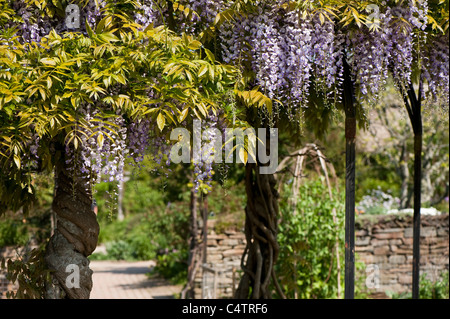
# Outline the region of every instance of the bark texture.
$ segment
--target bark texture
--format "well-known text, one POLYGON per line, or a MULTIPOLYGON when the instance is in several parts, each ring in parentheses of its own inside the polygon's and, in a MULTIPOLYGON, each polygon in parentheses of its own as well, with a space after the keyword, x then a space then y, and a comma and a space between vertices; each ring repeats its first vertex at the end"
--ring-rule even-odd
POLYGON ((259 167, 254 164, 246 164, 246 181, 247 205, 245 210, 246 216, 245 224, 246 246, 241 262, 241 267, 244 272, 236 292, 235 297, 239 299, 267 299, 271 297, 269 286, 271 279, 280 296, 284 296, 278 284, 274 269, 274 265, 278 257, 279 251, 277 240, 278 194, 276 190, 276 182, 273 174, 259 174, 259 167))
POLYGON ((56 164, 55 179, 55 194, 52 206, 57 222, 55 231, 47 246, 45 257, 46 263, 52 271, 52 282, 47 286, 45 295, 46 299, 88 299, 92 288, 92 271, 89 267, 89 262, 87 258, 96 248, 98 239, 99 227, 96 216, 92 209, 92 195, 89 181, 85 178, 73 176, 66 164, 64 157, 56 164))
MULTIPOLYGON (((191 213, 190 218, 190 229, 189 248, 188 267, 187 282, 185 286, 181 292, 181 299, 195 299, 195 277, 197 272, 201 265, 202 259, 202 253, 201 244, 198 237, 198 220, 197 216, 198 210, 198 198, 193 188, 191 189, 190 208, 191 213)), ((204 241, 203 245, 206 245, 206 242, 204 241)))

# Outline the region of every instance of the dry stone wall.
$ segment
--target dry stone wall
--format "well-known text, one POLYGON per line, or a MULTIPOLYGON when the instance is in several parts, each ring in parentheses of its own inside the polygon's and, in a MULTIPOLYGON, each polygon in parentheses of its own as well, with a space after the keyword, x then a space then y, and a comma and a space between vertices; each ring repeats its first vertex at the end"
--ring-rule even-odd
MULTIPOLYGON (((380 216, 358 216, 356 223, 356 233, 355 248, 357 256, 356 260, 364 263, 362 271, 358 272, 369 292, 377 293, 382 292, 393 292, 397 293, 410 292, 412 288, 412 274, 413 222, 412 215, 384 215, 380 216)), ((420 262, 420 273, 426 273, 427 278, 433 281, 437 280, 441 272, 449 269, 449 214, 434 216, 421 215, 420 262)))
POLYGON ((207 250, 207 258, 206 269, 202 267, 198 272, 195 281, 195 298, 199 299, 203 297, 208 298, 231 298, 238 283, 240 278, 240 266, 241 258, 244 252, 245 246, 245 236, 242 232, 231 229, 216 234, 215 220, 208 220, 207 250), (215 290, 214 287, 214 276, 215 278, 215 290), (202 292, 202 286, 204 289, 202 292))
MULTIPOLYGON (((386 296, 386 292, 402 293, 412 291, 412 249, 413 243, 412 214, 400 215, 358 216, 356 222, 356 236, 355 241, 357 261, 362 265, 357 273, 358 279, 365 287, 369 294, 386 296)), ((232 298, 234 290, 239 282, 241 272, 240 261, 245 248, 245 237, 242 232, 234 230, 225 231, 220 233, 216 232, 214 220, 208 221, 209 230, 207 244, 207 266, 217 271, 216 276, 216 298, 232 298)), ((421 216, 421 250, 420 267, 421 273, 426 273, 429 280, 436 280, 441 272, 449 269, 449 214, 434 216, 421 216)), ((212 291, 214 286, 212 281, 213 273, 200 270, 196 277, 196 298, 213 297, 212 291), (203 276, 208 276, 205 281, 209 288, 202 292, 203 276)))

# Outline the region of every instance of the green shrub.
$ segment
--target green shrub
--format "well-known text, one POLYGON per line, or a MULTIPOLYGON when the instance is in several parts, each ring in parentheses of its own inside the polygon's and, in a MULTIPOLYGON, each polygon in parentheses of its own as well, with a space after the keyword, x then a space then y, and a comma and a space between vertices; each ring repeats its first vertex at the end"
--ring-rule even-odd
MULTIPOLYGON (((276 267, 277 274, 284 292, 288 298, 298 298, 302 299, 317 298, 337 298, 337 271, 335 245, 337 235, 340 243, 343 243, 343 217, 344 211, 342 194, 334 192, 332 201, 329 197, 327 188, 321 181, 305 182, 300 188, 296 215, 288 205, 289 192, 284 192, 283 198, 280 202, 281 221, 279 225, 278 239, 280 251, 276 267), (333 222, 333 210, 337 213, 337 222, 333 222)), ((341 270, 344 265, 343 258, 344 248, 340 246, 341 270)))
POLYGON ((439 279, 434 281, 427 279, 425 274, 421 277, 419 292, 421 299, 449 299, 449 272, 447 271, 441 273, 439 279))
POLYGON ((170 280, 174 284, 184 284, 187 279, 187 268, 188 250, 184 249, 180 251, 175 251, 165 254, 157 256, 157 263, 152 272, 150 273, 153 274, 157 273, 165 278, 170 280))
POLYGON ((176 203, 170 204, 165 208, 156 207, 145 213, 136 213, 127 217, 123 221, 105 220, 100 220, 100 226, 99 243, 105 244, 107 251, 106 257, 98 254, 91 259, 151 260, 155 259, 158 251, 169 249, 182 249, 187 246, 189 213, 188 204, 182 203, 176 203))
POLYGON ((131 246, 127 241, 123 240, 118 240, 106 244, 106 248, 107 254, 111 259, 120 260, 131 260, 135 259, 133 256, 133 250, 131 246))
MULTIPOLYGON (((426 274, 422 274, 420 277, 419 290, 419 299, 449 299, 449 271, 442 271, 438 279, 433 281, 427 278, 426 274)), ((388 292, 387 294, 393 299, 412 299, 412 292, 398 293, 392 293, 388 292)))
POLYGON ((0 221, 0 247, 7 246, 23 246, 28 242, 29 238, 29 233, 28 235, 26 224, 24 224, 20 221, 12 219, 8 219, 0 221))
POLYGON ((0 264, 0 269, 6 273, 6 278, 12 283, 18 286, 17 291, 7 291, 5 296, 9 299, 44 299, 45 288, 51 281, 50 272, 44 258, 46 244, 41 244, 41 245, 30 250, 26 249, 18 254, 17 258, 7 260, 3 257, 0 264))

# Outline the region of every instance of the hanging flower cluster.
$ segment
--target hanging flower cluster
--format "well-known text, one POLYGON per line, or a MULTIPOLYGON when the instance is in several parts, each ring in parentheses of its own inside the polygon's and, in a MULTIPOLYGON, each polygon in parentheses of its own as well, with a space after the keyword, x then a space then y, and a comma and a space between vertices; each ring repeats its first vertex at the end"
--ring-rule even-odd
POLYGON ((218 136, 218 131, 216 130, 219 118, 210 112, 205 120, 201 120, 201 131, 193 133, 202 135, 194 137, 200 140, 201 151, 198 157, 196 156, 194 162, 194 191, 198 192, 202 183, 208 187, 211 187, 213 172, 214 157, 215 153, 220 152, 222 155, 222 149, 215 149, 214 141, 218 136))
POLYGON ((443 35, 434 39, 432 43, 428 46, 424 60, 423 69, 423 75, 428 84, 429 93, 431 100, 439 98, 443 101, 448 103, 443 103, 445 108, 446 106, 448 112, 449 90, 449 33, 443 35))
POLYGON ((125 160, 129 151, 126 142, 127 133, 123 117, 116 114, 112 114, 106 117, 100 113, 99 109, 87 104, 80 112, 84 119, 86 124, 81 126, 74 131, 73 138, 67 140, 65 145, 66 159, 66 163, 72 170, 72 174, 78 174, 87 178, 96 183, 103 181, 106 182, 118 182, 123 181, 125 160), (106 180, 100 180, 105 176, 106 180))
POLYGON ((151 125, 150 120, 146 119, 132 121, 128 126, 128 145, 130 152, 129 157, 133 157, 134 162, 138 164, 143 161, 146 151, 149 147, 150 143, 150 133, 151 125))
MULTIPOLYGON (((311 84, 314 80, 316 88, 323 93, 339 83, 342 73, 342 46, 343 38, 335 32, 333 23, 327 19, 326 21, 320 21, 318 16, 300 17, 298 11, 290 11, 271 5, 258 7, 255 12, 239 18, 234 22, 226 23, 221 29, 221 41, 223 52, 223 57, 225 62, 243 65, 249 64, 255 75, 255 83, 268 97, 281 101, 291 114, 308 105, 311 84)), ((329 93, 325 96, 331 97, 329 93)))
POLYGON ((139 3, 140 10, 139 11, 135 13, 134 18, 136 22, 142 25, 144 29, 152 23, 156 24, 158 23, 159 25, 160 17, 160 13, 159 15, 157 4, 150 0, 144 0, 139 3))
POLYGON ((374 22, 377 26, 372 28, 368 25, 362 25, 357 28, 336 26, 332 16, 325 13, 300 16, 299 11, 287 11, 269 1, 259 4, 255 11, 239 17, 223 26, 220 35, 224 61, 240 65, 249 64, 255 75, 255 85, 259 85, 267 96, 282 101, 290 111, 307 106, 311 85, 326 97, 326 101, 332 100, 341 87, 343 71, 342 60, 345 51, 347 61, 351 67, 352 76, 357 88, 357 95, 362 103, 374 103, 385 86, 389 73, 398 87, 410 84, 412 70, 418 59, 423 59, 422 71, 428 82, 431 95, 448 90, 448 59, 448 46, 444 44, 449 35, 431 43, 427 43, 425 28, 427 27, 428 1, 408 1, 402 2, 386 1, 380 9, 374 22))

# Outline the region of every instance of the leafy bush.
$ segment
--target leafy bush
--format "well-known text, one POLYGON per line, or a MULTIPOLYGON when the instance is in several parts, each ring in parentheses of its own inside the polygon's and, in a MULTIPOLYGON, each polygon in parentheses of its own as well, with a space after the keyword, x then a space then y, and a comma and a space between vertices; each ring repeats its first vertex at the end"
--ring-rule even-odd
POLYGON ((0 222, 0 247, 7 246, 15 246, 17 245, 22 246, 26 244, 29 238, 26 225, 19 221, 11 219, 8 219, 0 222))
POLYGON ((449 299, 449 271, 441 272, 439 280, 434 281, 427 279, 425 274, 423 274, 420 282, 419 293, 421 299, 449 299))
MULTIPOLYGON (((419 290, 419 299, 449 299, 449 271, 444 271, 440 273, 439 278, 435 281, 428 279, 426 274, 422 274, 420 277, 419 290)), ((404 293, 387 293, 393 299, 411 299, 412 297, 411 291, 404 293)))
POLYGON ((165 254, 157 256, 157 263, 153 270, 151 274, 157 273, 161 275, 165 278, 170 280, 174 284, 183 284, 186 282, 187 274, 187 266, 188 252, 187 248, 179 251, 175 251, 165 254))
POLYGON ((136 213, 127 217, 122 221, 100 220, 101 228, 100 226, 99 243, 105 244, 107 255, 103 256, 96 254, 90 257, 91 259, 146 260, 155 259, 159 251, 177 249, 179 250, 187 246, 189 213, 189 208, 187 203, 169 204, 165 208, 155 207, 151 207, 147 213, 136 213))
MULTIPOLYGON (((298 211, 295 215, 287 204, 287 197, 280 201, 281 221, 279 225, 278 241, 280 248, 280 252, 276 266, 276 271, 285 294, 289 298, 337 298, 337 270, 335 244, 338 236, 339 243, 343 243, 343 216, 344 212, 343 197, 342 193, 333 192, 333 199, 329 198, 327 187, 320 180, 304 183, 300 188, 297 206, 298 211), (337 222, 333 222, 333 211, 336 212, 337 222)), ((340 245, 339 249, 341 261, 341 268, 343 268, 343 256, 344 248, 340 245)), ((284 192, 285 196, 289 196, 289 192, 284 192)))
POLYGON ((119 260, 131 260, 135 259, 133 255, 133 250, 131 246, 127 241, 123 240, 118 240, 116 241, 110 242, 106 244, 107 255, 112 259, 119 260))

